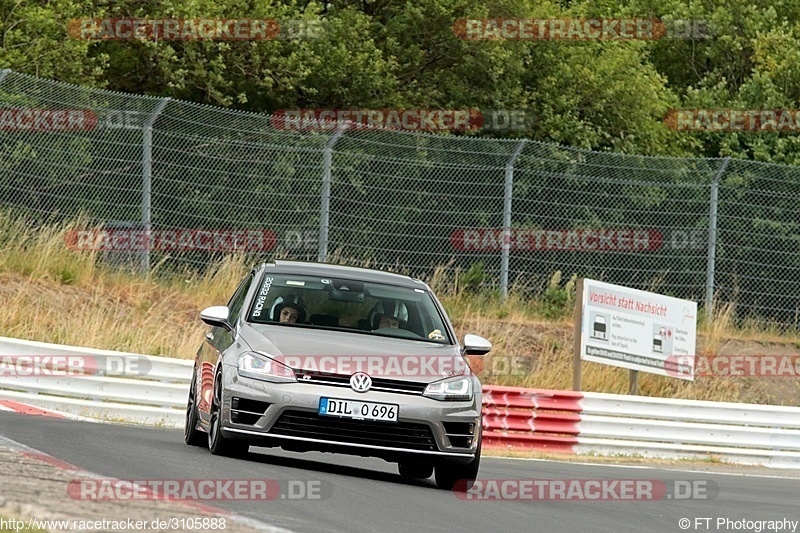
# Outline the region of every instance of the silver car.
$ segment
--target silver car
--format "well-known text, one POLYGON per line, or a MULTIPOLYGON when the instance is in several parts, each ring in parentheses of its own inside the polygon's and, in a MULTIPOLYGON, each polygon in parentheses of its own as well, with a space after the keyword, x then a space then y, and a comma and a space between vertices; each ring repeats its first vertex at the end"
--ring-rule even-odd
POLYGON ((481 383, 467 363, 466 355, 484 355, 492 345, 482 337, 467 334, 461 345, 442 305, 424 282, 404 276, 379 271, 324 264, 277 261, 254 268, 242 281, 226 306, 207 307, 200 318, 211 327, 196 357, 186 413, 185 443, 207 446, 214 455, 244 456, 252 445, 298 451, 319 451, 379 457, 398 464, 400 475, 423 480, 433 475, 439 488, 462 490, 469 488, 478 475, 481 447, 481 383))

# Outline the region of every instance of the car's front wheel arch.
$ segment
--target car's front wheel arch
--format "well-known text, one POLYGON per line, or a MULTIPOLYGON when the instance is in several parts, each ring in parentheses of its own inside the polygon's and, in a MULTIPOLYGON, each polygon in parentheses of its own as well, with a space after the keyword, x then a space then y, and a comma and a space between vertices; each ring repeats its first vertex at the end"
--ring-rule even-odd
POLYGON ((223 391, 223 376, 222 367, 220 366, 215 374, 210 413, 208 440, 208 447, 212 454, 233 457, 240 457, 247 454, 249 447, 249 442, 242 440, 233 440, 224 436, 223 431, 224 398, 223 391))
POLYGON ((186 444, 193 446, 203 446, 204 436, 202 432, 198 429, 199 419, 197 412, 196 384, 197 380, 197 370, 195 366, 190 387, 187 402, 187 407, 185 416, 184 439, 186 444))

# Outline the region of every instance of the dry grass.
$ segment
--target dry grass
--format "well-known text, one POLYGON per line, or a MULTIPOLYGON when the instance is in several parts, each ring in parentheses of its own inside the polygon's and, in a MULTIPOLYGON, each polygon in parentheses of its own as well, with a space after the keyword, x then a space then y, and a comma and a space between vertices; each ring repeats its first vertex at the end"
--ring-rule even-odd
MULTIPOLYGON (((68 230, 86 226, 83 220, 34 228, 8 215, 0 214, 0 296, 5 304, 0 308, 0 335, 49 342, 183 358, 192 358, 206 328, 197 318, 201 308, 225 302, 251 264, 244 256, 228 256, 201 274, 188 272, 181 275, 159 272, 158 266, 147 276, 105 269, 94 254, 70 250, 64 243, 68 230)), ((543 292, 536 298, 520 290, 512 290, 507 300, 487 291, 471 291, 447 264, 434 272, 428 281, 441 298, 460 336, 470 331, 490 339, 495 347, 489 356, 472 360, 484 382, 547 389, 572 389, 573 335, 571 312, 574 300, 574 280, 562 281, 559 274, 543 284, 543 292)), ((639 394, 653 396, 798 405, 800 393, 796 380, 779 377, 772 381, 761 378, 700 378, 691 382, 639 372, 639 394)), ((783 337, 777 329, 751 322, 741 327, 733 327, 734 307, 717 305, 715 317, 698 323, 698 354, 797 354, 798 337, 783 337)), ((628 370, 583 361, 582 366, 582 390, 612 393, 628 393, 628 370)))
POLYGON ((86 226, 79 221, 33 229, 7 215, 0 215, 0 294, 5 304, 0 309, 0 333, 5 336, 90 347, 186 358, 192 357, 204 328, 197 318, 200 308, 226 301, 247 268, 242 257, 229 257, 202 274, 159 276, 157 268, 146 277, 130 272, 104 269, 94 253, 73 251, 65 245, 67 233, 72 229, 86 226))

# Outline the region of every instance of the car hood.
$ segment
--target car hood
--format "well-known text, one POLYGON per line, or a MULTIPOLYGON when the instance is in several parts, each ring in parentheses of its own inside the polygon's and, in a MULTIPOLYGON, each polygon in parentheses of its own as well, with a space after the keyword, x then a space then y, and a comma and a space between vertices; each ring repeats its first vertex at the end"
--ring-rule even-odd
POLYGON ((324 373, 350 375, 358 371, 365 371, 373 377, 382 377, 407 381, 430 382, 451 376, 471 373, 458 345, 444 345, 421 341, 383 337, 375 335, 285 326, 247 324, 241 331, 242 337, 253 350, 268 355, 296 370, 302 369, 324 373))

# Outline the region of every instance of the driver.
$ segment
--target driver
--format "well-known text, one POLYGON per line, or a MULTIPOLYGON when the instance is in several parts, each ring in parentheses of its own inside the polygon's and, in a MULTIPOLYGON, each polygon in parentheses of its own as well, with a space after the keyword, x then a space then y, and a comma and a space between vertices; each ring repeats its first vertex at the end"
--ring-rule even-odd
POLYGON ((272 316, 273 320, 282 323, 303 323, 305 320, 306 310, 302 299, 294 294, 290 294, 286 296, 278 297, 273 304, 273 311, 272 316))
POLYGON ((299 317, 301 312, 299 309, 290 305, 283 306, 279 315, 279 323, 297 323, 299 317))

